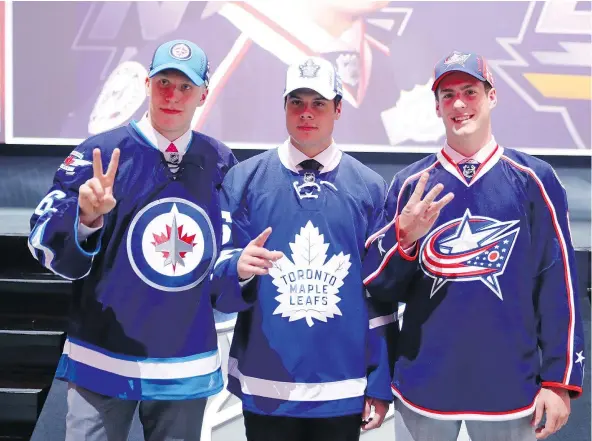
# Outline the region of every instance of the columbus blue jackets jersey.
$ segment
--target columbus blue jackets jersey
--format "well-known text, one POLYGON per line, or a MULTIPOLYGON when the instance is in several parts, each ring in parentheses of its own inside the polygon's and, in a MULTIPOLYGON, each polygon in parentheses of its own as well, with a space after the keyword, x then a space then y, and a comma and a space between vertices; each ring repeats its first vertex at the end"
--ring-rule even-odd
POLYGON ((581 394, 584 368, 584 342, 578 307, 575 257, 570 235, 565 192, 551 167, 545 162, 522 153, 498 146, 487 160, 476 169, 463 174, 443 150, 408 167, 395 176, 387 198, 388 219, 395 219, 410 198, 422 172, 429 172, 425 194, 438 183, 456 196, 442 211, 431 231, 419 243, 415 255, 407 256, 397 248, 395 220, 373 235, 365 270, 365 282, 372 295, 407 302, 395 354, 395 365, 392 389, 396 397, 417 413, 440 419, 506 420, 523 417, 534 411, 536 397, 541 387, 549 386, 567 389, 573 397, 581 394), (395 256, 396 266, 389 262, 395 256))
POLYGON ((390 376, 382 325, 393 323, 393 314, 384 314, 382 305, 375 305, 371 313, 362 281, 361 260, 365 253, 364 241, 377 226, 375 222, 384 208, 386 184, 381 177, 345 153, 336 168, 325 172, 295 172, 283 166, 276 148, 246 160, 230 170, 224 182, 222 199, 232 236, 216 265, 213 278, 237 280, 237 263, 243 248, 270 225, 273 230, 264 248, 282 251, 284 255, 265 276, 256 277, 240 290, 228 290, 217 296, 216 309, 223 311, 239 311, 230 353, 228 389, 242 400, 244 410, 266 415, 300 417, 329 417, 362 413, 364 395, 391 401, 390 376))
POLYGON ((226 172, 236 161, 230 150, 220 142, 194 131, 177 173, 171 173, 160 151, 145 139, 135 124, 131 124, 90 138, 71 153, 56 173, 52 187, 32 216, 29 246, 35 258, 56 274, 73 281, 74 295, 70 328, 56 376, 100 394, 134 400, 173 400, 203 397, 217 393, 223 386, 211 300, 211 270, 219 254, 222 234, 219 189, 226 172), (122 151, 113 190, 117 205, 104 219, 104 226, 84 241, 78 239, 78 188, 93 175, 92 152, 95 147, 101 149, 103 164, 108 164, 115 146, 122 151))

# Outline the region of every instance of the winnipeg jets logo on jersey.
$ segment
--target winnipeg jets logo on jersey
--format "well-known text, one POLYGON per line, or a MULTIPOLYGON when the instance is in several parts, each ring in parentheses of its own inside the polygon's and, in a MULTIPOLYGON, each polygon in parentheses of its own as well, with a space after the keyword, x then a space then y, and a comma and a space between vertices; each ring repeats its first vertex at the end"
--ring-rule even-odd
POLYGON ((326 254, 329 244, 324 242, 324 237, 310 221, 300 230, 300 234, 296 234, 294 242, 289 244, 292 251, 292 261, 285 255, 268 271, 280 294, 275 299, 281 304, 275 309, 274 314, 282 314, 282 317, 289 317, 290 322, 304 318, 310 328, 316 323, 312 319, 325 322, 336 315, 342 315, 341 311, 336 304, 342 300, 337 296, 351 265, 350 255, 344 255, 342 251, 326 262, 326 254))
POLYGON ((431 297, 447 282, 481 281, 489 288, 503 301, 502 293, 497 278, 503 274, 512 251, 515 241, 520 229, 517 225, 519 221, 512 221, 502 222, 488 217, 472 216, 468 209, 462 217, 448 222, 440 226, 429 234, 422 245, 420 255, 420 264, 424 273, 434 279, 431 293, 431 297))
POLYGON ((83 160, 83 154, 77 151, 72 151, 70 154, 59 167, 60 169, 65 171, 67 175, 74 175, 76 167, 91 166, 92 162, 87 160, 83 160))
POLYGON ((181 291, 189 289, 200 283, 208 273, 216 258, 215 238, 211 222, 204 210, 193 203, 179 198, 165 198, 151 203, 137 213, 130 225, 127 238, 127 251, 130 264, 139 278, 152 287, 165 291, 181 291))

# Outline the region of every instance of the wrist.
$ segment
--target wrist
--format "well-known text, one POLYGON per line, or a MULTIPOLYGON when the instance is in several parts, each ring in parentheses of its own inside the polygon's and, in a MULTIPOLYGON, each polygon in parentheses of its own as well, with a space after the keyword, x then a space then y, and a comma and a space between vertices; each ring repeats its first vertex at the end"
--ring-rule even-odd
POLYGON ((544 386, 544 388, 552 391, 558 395, 568 397, 569 395, 569 390, 564 388, 552 386, 544 386))
POLYGON ((101 223, 102 217, 102 215, 89 215, 82 213, 80 213, 79 218, 80 223, 90 228, 94 228, 98 227, 101 223))

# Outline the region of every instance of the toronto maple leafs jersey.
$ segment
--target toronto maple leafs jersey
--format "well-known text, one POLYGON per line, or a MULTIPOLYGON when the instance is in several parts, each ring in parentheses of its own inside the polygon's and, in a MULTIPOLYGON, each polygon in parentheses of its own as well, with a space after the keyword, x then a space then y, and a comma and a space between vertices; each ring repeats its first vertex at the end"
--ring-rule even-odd
POLYGON ((364 241, 374 229, 384 207, 386 184, 382 178, 350 156, 343 154, 336 168, 324 172, 294 171, 284 166, 276 148, 244 161, 231 170, 224 181, 222 199, 231 237, 214 269, 214 278, 238 280, 237 263, 243 248, 270 225, 273 230, 264 248, 282 251, 284 255, 265 276, 257 276, 241 289, 227 290, 218 296, 215 308, 222 311, 239 311, 230 353, 228 389, 241 399, 245 410, 266 415, 300 417, 330 417, 362 413, 364 395, 391 401, 390 376, 382 325, 392 325, 394 319, 390 305, 369 305, 362 281, 361 260, 365 253, 364 241))
POLYGON ((575 256, 568 223, 566 194, 552 168, 546 163, 523 153, 493 145, 492 155, 477 167, 458 166, 442 151, 411 165, 396 175, 387 196, 388 218, 394 220, 371 237, 369 254, 365 262, 365 283, 373 296, 404 301, 406 306, 395 351, 395 364, 392 388, 394 395, 415 412, 438 419, 510 420, 532 414, 539 388, 547 386, 567 389, 573 397, 581 394, 584 365, 584 341, 578 306, 575 256), (425 194, 438 183, 444 184, 444 193, 451 192, 456 196, 441 212, 431 231, 420 240, 414 255, 406 255, 397 248, 396 217, 407 203, 423 171, 430 173, 425 194), (395 266, 388 263, 393 256, 402 256, 395 266))
POLYGON ((170 171, 160 151, 145 138, 135 124, 135 123, 89 138, 72 153, 56 173, 52 187, 32 216, 29 246, 35 258, 57 275, 73 281, 74 294, 69 331, 56 376, 103 395, 136 400, 174 400, 204 397, 217 393, 223 386, 211 300, 211 270, 219 254, 222 234, 219 189, 226 172, 237 161, 225 145, 200 133, 192 132, 192 139, 176 173, 170 171), (100 148, 103 164, 108 164, 116 146, 122 151, 113 191, 117 204, 113 211, 104 216, 104 226, 84 241, 78 239, 78 188, 93 176, 92 150, 100 148))

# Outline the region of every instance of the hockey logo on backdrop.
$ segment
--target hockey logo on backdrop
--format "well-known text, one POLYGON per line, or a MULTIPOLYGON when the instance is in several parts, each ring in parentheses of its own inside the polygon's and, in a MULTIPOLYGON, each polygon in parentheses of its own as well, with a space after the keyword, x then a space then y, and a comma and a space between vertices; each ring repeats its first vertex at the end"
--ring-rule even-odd
POLYGON ((592 13, 589 2, 557 0, 549 0, 544 2, 531 1, 527 10, 520 30, 516 36, 508 37, 498 37, 497 42, 508 54, 501 59, 489 60, 489 64, 497 76, 510 86, 518 96, 537 112, 556 114, 558 118, 553 121, 564 126, 578 149, 590 149, 590 107, 592 78, 590 74, 590 67, 592 63, 592 43, 589 36, 592 13))
POLYGON ((72 151, 70 154, 59 167, 59 169, 66 171, 66 175, 74 175, 76 167, 81 167, 88 166, 92 165, 92 162, 87 160, 81 159, 83 158, 83 154, 77 151, 72 151))
POLYGON ((292 251, 292 261, 285 255, 268 271, 280 294, 275 299, 279 302, 279 306, 275 309, 274 314, 280 314, 284 317, 289 317, 289 322, 304 319, 310 328, 315 324, 315 320, 325 322, 336 315, 342 315, 341 311, 337 305, 341 300, 338 294, 341 287, 351 265, 350 255, 345 255, 341 252, 332 256, 327 262, 327 251, 329 244, 324 242, 324 235, 320 234, 318 229, 309 221, 306 226, 300 229, 300 234, 296 234, 294 242, 289 244, 292 251))
POLYGON ((181 291, 189 289, 199 284, 209 272, 216 258, 215 238, 211 222, 204 210, 191 202, 178 198, 165 198, 149 204, 136 214, 129 228, 127 239, 127 250, 130 263, 139 278, 152 287, 165 291, 181 291))
POLYGON ((462 218, 455 219, 440 226, 429 234, 422 245, 420 253, 420 261, 421 267, 425 274, 434 279, 431 296, 448 282, 457 282, 480 281, 490 289, 503 301, 502 293, 497 278, 503 274, 510 256, 520 228, 516 226, 519 221, 511 221, 503 222, 487 217, 473 216, 468 209, 462 218))

